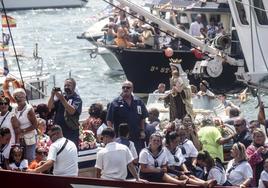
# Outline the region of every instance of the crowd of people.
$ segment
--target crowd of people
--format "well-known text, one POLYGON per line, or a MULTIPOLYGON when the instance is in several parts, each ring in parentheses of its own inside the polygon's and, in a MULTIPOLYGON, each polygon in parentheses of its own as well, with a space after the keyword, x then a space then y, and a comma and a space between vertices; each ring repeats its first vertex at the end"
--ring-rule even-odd
MULTIPOLYGON (((135 48, 158 49, 164 49, 170 47, 173 49, 191 49, 191 43, 181 38, 168 30, 162 30, 159 25, 153 22, 148 21, 144 16, 139 15, 133 11, 127 9, 127 8, 122 7, 119 9, 115 9, 113 15, 109 17, 109 20, 102 30, 105 34, 97 42, 107 45, 115 45, 119 47, 126 48, 130 48, 135 47, 135 48)), ((170 22, 178 28, 188 33, 193 36, 206 42, 211 41, 218 35, 224 35, 225 33, 222 23, 214 17, 209 18, 209 24, 205 20, 204 15, 197 14, 192 22, 188 21, 187 24, 181 23, 179 15, 175 12, 171 13, 170 22)), ((165 11, 161 12, 165 15, 166 13, 165 11)))
POLYGON ((139 182, 163 182, 181 185, 191 184, 204 187, 212 187, 216 185, 248 187, 266 187, 268 183, 267 175, 268 159, 268 146, 266 140, 266 133, 259 127, 263 123, 267 128, 263 104, 261 104, 257 119, 249 122, 240 115, 239 107, 226 99, 226 95, 222 94, 218 96, 209 90, 209 84, 204 80, 200 82, 199 91, 193 94, 190 86, 180 75, 178 66, 170 64, 173 68, 169 91, 165 91, 165 85, 160 84, 156 93, 162 93, 166 96, 162 99, 170 109, 170 120, 164 122, 159 120, 159 110, 155 108, 147 109, 143 101, 133 94, 134 84, 128 80, 122 83, 121 94, 108 104, 106 108, 100 103, 93 103, 88 110, 89 117, 80 124, 79 119, 82 108, 82 100, 75 90, 77 84, 73 78, 69 78, 64 81, 64 89, 53 88, 48 104, 40 104, 34 107, 26 102, 26 93, 22 88, 14 89, 13 96, 17 104, 11 104, 8 97, 2 96, 0 100, 0 163, 1 169, 32 172, 33 173, 50 173, 63 176, 78 176, 78 150, 89 149, 97 147, 103 147, 97 154, 96 161, 97 177, 105 179, 122 180, 133 177, 139 182), (200 122, 195 121, 195 114, 192 110, 191 97, 205 98, 212 100, 219 98, 230 118, 224 121, 218 118, 213 119, 206 117, 200 122), (224 129, 227 125, 232 127, 235 131, 230 134, 224 134, 224 129), (231 143, 230 156, 224 147, 226 143, 231 143))
MULTIPOLYGON (((267 132, 261 129, 261 124, 268 128, 268 120, 265 119, 264 107, 262 103, 256 120, 248 121, 240 115, 239 107, 227 99, 225 94, 216 95, 210 90, 208 82, 204 80, 200 82, 199 91, 188 83, 181 75, 179 64, 170 63, 172 75, 170 82, 170 90, 166 90, 167 86, 161 82, 154 93, 164 94, 163 100, 165 105, 169 108, 169 120, 162 122, 159 118, 160 111, 156 108, 147 109, 143 101, 133 93, 135 87, 131 81, 123 81, 120 95, 113 100, 105 107, 100 103, 93 103, 88 110, 89 117, 81 123, 79 119, 82 111, 82 99, 76 91, 76 81, 72 78, 67 78, 64 82, 64 89, 53 87, 48 103, 35 106, 28 104, 25 90, 21 88, 14 89, 12 96, 1 96, 0 101, 0 170, 9 170, 42 173, 73 177, 78 176, 78 150, 92 149, 98 147, 103 147, 97 154, 95 167, 97 172, 96 177, 111 180, 124 180, 132 178, 141 183, 156 182, 172 183, 181 186, 188 184, 209 188, 219 185, 223 186, 256 187, 263 188, 268 186, 268 153, 267 132), (201 122, 195 121, 195 115, 192 102, 192 97, 211 99, 219 98, 224 107, 229 119, 225 120, 206 117, 201 122), (228 125, 236 131, 228 135, 224 134, 224 128, 228 125), (231 142, 230 156, 224 147, 231 142)), ((149 24, 143 16, 136 15, 139 19, 130 22, 124 10, 120 10, 116 16, 109 18, 109 22, 104 30, 104 37, 99 41, 107 45, 115 45, 126 48, 134 47, 152 49, 161 49, 171 47, 175 49, 180 47, 183 41, 170 32, 161 33, 156 23, 149 24)), ((189 25, 189 34, 195 37, 205 39, 214 39, 216 35, 224 33, 222 25, 212 18, 206 26, 202 23, 202 15, 197 15, 194 22, 189 25)), ((180 29, 185 29, 183 25, 179 25, 180 29)))

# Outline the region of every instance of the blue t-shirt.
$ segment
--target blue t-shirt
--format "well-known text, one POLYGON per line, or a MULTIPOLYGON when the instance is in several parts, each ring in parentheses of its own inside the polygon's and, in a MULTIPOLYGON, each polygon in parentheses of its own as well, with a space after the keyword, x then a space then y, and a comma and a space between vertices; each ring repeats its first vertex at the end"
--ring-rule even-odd
MULTIPOLYGON (((79 129, 75 130, 73 130, 67 126, 65 122, 64 115, 65 109, 62 103, 59 100, 54 103, 55 109, 54 107, 55 112, 55 116, 54 120, 55 124, 60 125, 62 129, 64 137, 71 140, 75 143, 78 144, 79 134, 79 129)), ((68 103, 70 104, 76 109, 75 114, 76 115, 80 116, 82 109, 82 101, 80 97, 80 96, 75 93, 71 96, 67 97, 66 95, 64 96, 68 103)))
POLYGON ((129 137, 131 141, 134 141, 139 139, 140 133, 140 125, 141 121, 147 117, 148 117, 148 112, 143 102, 138 97, 134 96, 132 97, 132 101, 130 106, 125 102, 121 96, 119 96, 111 103, 107 113, 107 121, 111 121, 114 125, 115 132, 118 137, 118 129, 120 124, 123 123, 127 123, 129 126, 130 131, 129 132, 129 137))

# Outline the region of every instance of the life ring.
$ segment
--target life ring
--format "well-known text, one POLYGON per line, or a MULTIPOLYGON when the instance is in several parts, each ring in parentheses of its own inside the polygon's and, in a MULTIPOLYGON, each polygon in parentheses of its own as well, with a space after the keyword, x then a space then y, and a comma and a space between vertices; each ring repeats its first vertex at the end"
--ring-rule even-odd
POLYGON ((6 78, 3 84, 3 92, 4 96, 9 98, 11 103, 16 103, 16 101, 11 94, 9 90, 9 83, 12 82, 12 85, 13 89, 20 88, 21 88, 21 85, 19 81, 15 79, 11 78, 6 78))

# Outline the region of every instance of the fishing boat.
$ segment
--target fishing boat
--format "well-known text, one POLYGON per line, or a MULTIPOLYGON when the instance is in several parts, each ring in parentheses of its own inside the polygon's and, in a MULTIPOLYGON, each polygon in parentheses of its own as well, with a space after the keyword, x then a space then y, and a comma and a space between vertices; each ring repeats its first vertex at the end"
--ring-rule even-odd
MULTIPOLYGON (((9 11, 21 10, 32 9, 36 9, 55 8, 69 8, 82 7, 86 5, 88 1, 86 0, 44 0, 46 1, 38 0, 3 0, 4 6, 5 9, 9 11)), ((0 9, 3 9, 2 3, 0 6, 0 9)))
POLYGON ((268 20, 267 9, 268 5, 268 1, 262 0, 256 1, 244 0, 240 0, 234 1, 228 0, 230 8, 236 28, 237 32, 245 58, 248 69, 247 73, 237 74, 237 79, 244 82, 252 88, 266 92, 268 91, 268 62, 268 54, 264 52, 268 51, 268 44, 266 43, 268 28, 267 30, 268 20))
MULTIPOLYGON (((224 3, 208 2, 204 4, 197 1, 181 0, 183 1, 173 1, 171 8, 160 9, 161 5, 168 1, 154 1, 150 4, 151 10, 156 16, 151 14, 142 8, 129 2, 126 6, 144 16, 153 22, 158 24, 163 29, 171 31, 181 37, 193 44, 200 47, 200 51, 197 49, 192 50, 192 46, 181 44, 178 49, 173 49, 173 56, 166 56, 164 49, 125 48, 120 48, 114 45, 97 44, 95 48, 106 48, 105 53, 95 50, 101 57, 105 56, 104 60, 108 66, 111 61, 121 65, 128 80, 132 81, 134 85, 134 92, 138 94, 146 94, 150 93, 156 89, 159 83, 164 83, 169 87, 170 68, 169 64, 171 59, 182 59, 181 65, 183 69, 188 75, 191 84, 198 85, 203 78, 210 83, 210 87, 215 93, 219 93, 231 91, 239 91, 246 86, 242 82, 238 82, 236 78, 236 72, 245 72, 246 67, 243 61, 243 54, 240 47, 236 32, 232 27, 232 18, 228 3, 224 3), (170 15, 170 11, 178 11, 180 23, 187 21, 188 26, 193 21, 195 16, 200 12, 205 22, 213 18, 222 24, 228 34, 221 36, 215 38, 212 46, 193 37, 187 33, 182 31, 178 32, 178 30, 175 26, 171 25, 158 17, 163 14, 170 15), (214 55, 223 53, 234 59, 231 63, 223 63, 202 52, 207 52, 214 55)), ((83 34, 84 38, 92 42, 92 34, 87 32, 83 34)))

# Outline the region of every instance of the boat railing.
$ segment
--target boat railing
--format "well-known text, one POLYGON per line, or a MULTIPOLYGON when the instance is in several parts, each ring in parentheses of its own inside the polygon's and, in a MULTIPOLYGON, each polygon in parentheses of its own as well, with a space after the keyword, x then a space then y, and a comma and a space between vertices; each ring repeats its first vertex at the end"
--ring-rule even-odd
MULTIPOLYGON (((37 82, 46 82, 49 76, 49 73, 43 73, 40 78, 39 76, 38 79, 36 75, 35 76, 31 75, 29 76, 23 77, 25 81, 24 83, 25 85, 25 89, 26 87, 26 86, 40 94, 42 97, 40 98, 48 97, 47 93, 46 92, 46 88, 43 87, 47 87, 45 85, 41 84, 41 88, 37 88, 36 86, 32 85, 37 82)), ((14 74, 10 73, 9 74, 10 76, 18 80, 20 80, 20 78, 14 74)))

